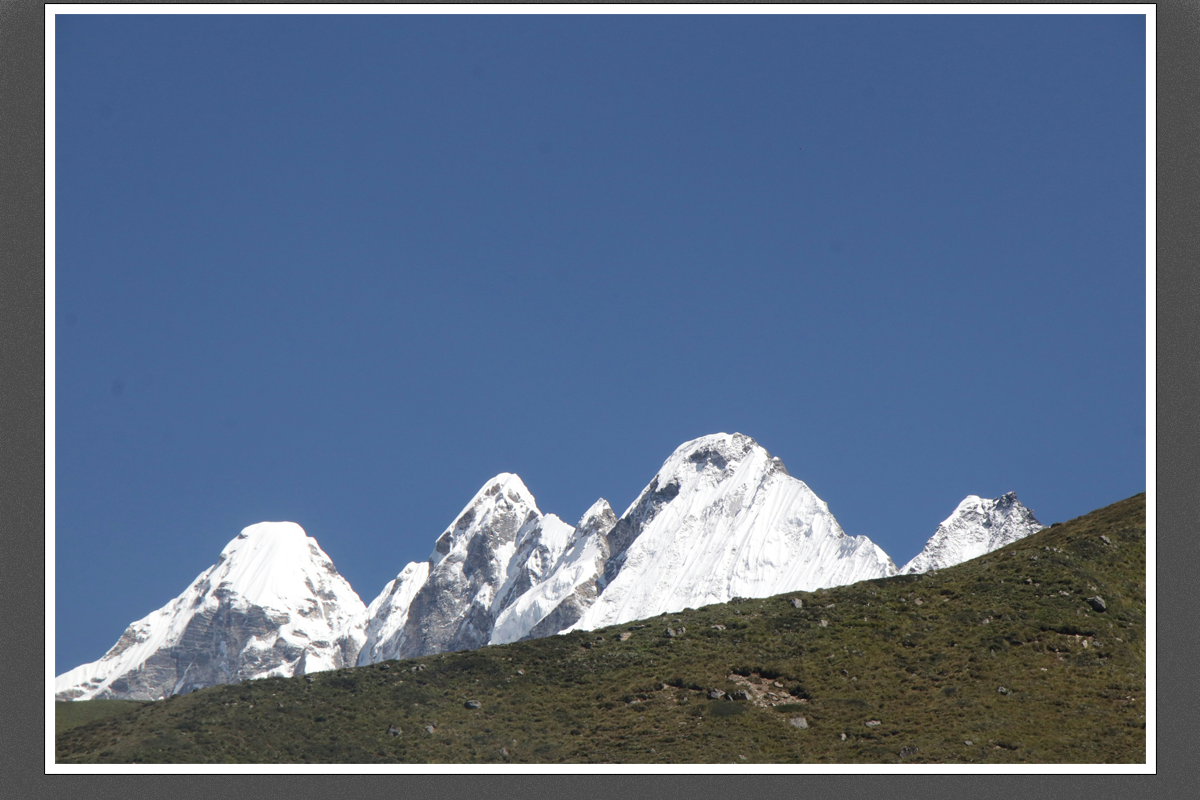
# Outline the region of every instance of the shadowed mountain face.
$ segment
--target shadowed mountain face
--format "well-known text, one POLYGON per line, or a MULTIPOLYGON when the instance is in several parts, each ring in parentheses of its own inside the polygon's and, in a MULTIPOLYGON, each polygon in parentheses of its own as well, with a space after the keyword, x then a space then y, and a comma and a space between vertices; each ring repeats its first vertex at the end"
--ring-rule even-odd
POLYGON ((541 516, 531 496, 515 475, 484 489, 473 503, 437 541, 428 580, 413 598, 400 649, 401 658, 436 652, 477 648, 487 643, 494 620, 493 606, 497 593, 509 582, 508 566, 518 547, 536 528, 541 516))

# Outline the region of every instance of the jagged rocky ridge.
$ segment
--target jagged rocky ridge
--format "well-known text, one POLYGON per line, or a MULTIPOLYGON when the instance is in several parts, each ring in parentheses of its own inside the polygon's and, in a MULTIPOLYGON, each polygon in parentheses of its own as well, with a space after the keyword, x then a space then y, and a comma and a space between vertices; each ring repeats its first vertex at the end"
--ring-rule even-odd
MULTIPOLYGON (((569 630, 586 630, 732 599, 830 587, 867 579, 944 567, 980 555, 1043 528, 1011 493, 994 501, 969 496, 902 571, 868 538, 845 535, 824 502, 749 436, 721 433, 681 444, 619 519, 605 499, 598 500, 575 526, 542 512, 518 475, 504 473, 487 482, 438 539, 428 560, 408 564, 366 608, 311 539, 292 523, 266 523, 246 529, 222 554, 221 560, 175 601, 132 626, 108 655, 56 678, 57 699, 101 697, 155 698, 200 687, 274 674, 287 675, 542 637, 569 630), (304 539, 314 564, 298 568, 293 547, 278 550, 294 563, 279 574, 304 574, 307 582, 291 580, 263 603, 255 570, 239 570, 234 581, 219 573, 242 548, 234 545, 268 532, 270 542, 285 541, 289 531, 304 539)), ((258 568, 271 547, 256 547, 258 568)))
POLYGON ((128 626, 116 644, 99 660, 75 668, 55 678, 55 695, 58 700, 121 698, 153 700, 203 687, 274 675, 295 675, 353 665, 353 653, 345 652, 338 640, 341 631, 366 610, 361 600, 313 538, 292 522, 265 522, 247 527, 223 549, 217 563, 199 575, 184 592, 168 604, 128 626))

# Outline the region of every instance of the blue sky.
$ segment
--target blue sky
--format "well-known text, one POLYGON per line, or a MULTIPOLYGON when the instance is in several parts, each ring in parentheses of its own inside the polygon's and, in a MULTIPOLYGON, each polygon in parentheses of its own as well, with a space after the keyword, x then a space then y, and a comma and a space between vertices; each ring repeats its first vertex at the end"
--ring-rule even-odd
POLYGON ((847 533, 868 536, 902 564, 966 495, 1016 492, 1044 524, 1071 518, 1145 490, 1145 27, 1141 16, 228 16, 58 16, 56 24, 56 479, 56 673, 101 656, 127 625, 175 597, 244 526, 268 519, 300 522, 368 603, 408 561, 426 559, 437 536, 491 475, 518 472, 543 509, 573 522, 601 495, 622 512, 678 444, 706 433, 739 431, 754 437, 827 502, 847 533))

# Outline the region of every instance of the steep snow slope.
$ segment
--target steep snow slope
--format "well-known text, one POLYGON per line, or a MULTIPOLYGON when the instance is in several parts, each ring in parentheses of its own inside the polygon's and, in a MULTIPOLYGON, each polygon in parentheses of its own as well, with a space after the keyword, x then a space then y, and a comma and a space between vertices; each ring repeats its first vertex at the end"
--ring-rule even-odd
POLYGON ((217 563, 197 577, 183 593, 165 606, 130 625, 112 648, 100 660, 77 667, 55 678, 56 699, 128 698, 157 699, 198 688, 271 675, 287 675, 339 667, 349 663, 336 641, 339 632, 364 609, 363 603, 313 539, 300 526, 289 522, 265 522, 247 527, 223 549, 217 563))
POLYGON ((559 560, 537 585, 531 587, 505 608, 497 618, 490 643, 496 644, 549 635, 576 621, 584 609, 594 601, 598 591, 597 580, 603 571, 608 554, 607 534, 616 523, 616 517, 606 500, 600 498, 582 517, 567 548, 559 560))
POLYGON ((846 536, 827 507, 803 482, 789 476, 782 462, 745 435, 721 433, 686 442, 675 451, 606 537, 609 551, 597 598, 569 629, 591 629, 691 607, 724 602, 736 596, 762 597, 792 590, 809 590, 897 574, 891 559, 867 538, 846 536))
POLYGON ((999 498, 987 499, 972 495, 964 499, 949 518, 943 521, 920 553, 901 569, 902 574, 918 573, 948 567, 978 557, 1045 528, 1034 517, 1032 512, 1021 504, 1012 491, 999 498))
POLYGON ((361 665, 397 658, 400 635, 407 621, 412 600, 417 591, 423 586, 429 575, 429 562, 410 562, 398 576, 387 584, 382 592, 367 608, 363 615, 351 623, 341 638, 348 643, 343 648, 348 652, 356 652, 355 663, 361 665))

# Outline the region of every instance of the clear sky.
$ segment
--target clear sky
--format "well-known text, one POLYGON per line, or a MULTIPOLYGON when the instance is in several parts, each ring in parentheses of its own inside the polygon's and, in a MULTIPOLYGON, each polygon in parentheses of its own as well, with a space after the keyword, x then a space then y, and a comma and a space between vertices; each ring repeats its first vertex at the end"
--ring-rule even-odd
POLYGON ((130 16, 58 16, 56 26, 56 672, 99 658, 129 624, 177 596, 243 527, 266 519, 300 522, 368 603, 408 561, 427 559, 435 539, 490 476, 518 472, 545 511, 573 522, 601 495, 621 513, 678 444, 706 433, 739 431, 755 438, 828 503, 847 534, 868 536, 902 565, 966 495, 1015 492, 1043 523, 1065 520, 1145 490, 1145 30, 1142 16, 816 16, 694 17, 130 16))

